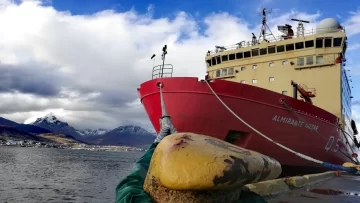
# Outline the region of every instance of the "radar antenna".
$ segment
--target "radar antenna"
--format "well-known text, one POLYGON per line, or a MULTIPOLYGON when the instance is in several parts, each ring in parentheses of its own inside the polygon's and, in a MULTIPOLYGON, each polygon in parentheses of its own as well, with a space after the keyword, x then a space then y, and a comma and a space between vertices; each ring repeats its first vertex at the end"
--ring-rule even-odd
POLYGON ((266 37, 269 36, 270 36, 274 37, 274 38, 276 42, 276 38, 275 37, 271 31, 271 30, 267 24, 267 20, 266 15, 269 13, 271 13, 271 10, 269 11, 266 10, 266 8, 263 8, 261 13, 262 17, 262 25, 261 30, 258 41, 260 41, 261 38, 266 41, 267 41, 266 37), (266 32, 268 29, 269 33, 266 32))
POLYGON ((303 37, 304 35, 304 29, 305 31, 303 23, 310 23, 310 21, 308 21, 296 19, 293 18, 293 19, 290 20, 297 21, 298 21, 297 33, 297 37, 303 37))

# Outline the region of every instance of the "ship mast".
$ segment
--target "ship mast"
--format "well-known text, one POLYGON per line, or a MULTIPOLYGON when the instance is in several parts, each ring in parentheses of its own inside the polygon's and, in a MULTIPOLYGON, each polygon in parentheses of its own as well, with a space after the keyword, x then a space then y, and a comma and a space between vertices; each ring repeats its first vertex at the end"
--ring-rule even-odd
POLYGON ((271 11, 267 11, 266 8, 263 8, 262 11, 262 25, 261 30, 258 41, 260 42, 261 37, 263 39, 261 40, 267 41, 267 36, 272 36, 275 40, 276 42, 276 38, 271 31, 271 30, 267 24, 267 16, 265 16, 269 13, 271 13, 271 11), (269 31, 269 33, 266 32, 269 31))

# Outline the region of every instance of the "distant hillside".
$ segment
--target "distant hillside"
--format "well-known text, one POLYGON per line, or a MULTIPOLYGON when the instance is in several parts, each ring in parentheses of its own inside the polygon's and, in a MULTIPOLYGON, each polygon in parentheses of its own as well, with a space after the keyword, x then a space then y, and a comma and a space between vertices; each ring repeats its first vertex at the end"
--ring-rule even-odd
POLYGON ((61 134, 51 133, 47 133, 43 134, 39 134, 38 136, 61 144, 75 144, 84 143, 76 139, 71 136, 61 134))
POLYGON ((29 133, 39 134, 40 133, 48 133, 52 132, 48 130, 40 127, 28 124, 20 124, 4 118, 0 117, 0 125, 9 126, 18 130, 23 131, 29 133))
POLYGON ((0 125, 0 139, 3 140, 24 140, 43 141, 50 141, 48 140, 26 132, 20 131, 12 127, 8 126, 0 125))
POLYGON ((97 129, 94 130, 90 129, 76 130, 77 133, 84 137, 91 136, 96 136, 103 135, 108 132, 109 132, 109 130, 101 128, 97 129))
MULTIPOLYGON (((36 121, 31 124, 20 124, 4 118, 0 118, 0 125, 9 126, 23 133, 27 133, 23 136, 32 135, 43 135, 37 138, 42 138, 46 137, 52 140, 61 140, 61 142, 73 142, 72 139, 76 142, 88 144, 103 145, 115 145, 130 146, 141 147, 150 145, 154 140, 156 136, 154 132, 150 132, 138 126, 130 125, 121 126, 111 130, 101 128, 89 129, 80 130, 76 129, 67 123, 59 120, 53 113, 49 113, 43 117, 37 118, 36 121), (65 138, 71 140, 64 141, 65 138)), ((36 136, 32 138, 36 140, 36 136)))
POLYGON ((90 144, 105 145, 114 145, 135 146, 133 147, 141 146, 145 146, 149 145, 154 141, 155 137, 155 135, 140 127, 131 125, 126 125, 128 126, 121 126, 101 136, 95 136, 89 137, 85 140, 90 144))

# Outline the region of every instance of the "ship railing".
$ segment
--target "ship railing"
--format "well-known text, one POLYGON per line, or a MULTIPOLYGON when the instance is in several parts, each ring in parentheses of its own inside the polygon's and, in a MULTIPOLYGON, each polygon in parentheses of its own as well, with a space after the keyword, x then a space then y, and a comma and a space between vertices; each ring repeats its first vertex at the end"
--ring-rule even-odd
POLYGON ((153 67, 152 75, 152 79, 161 78, 163 78, 172 77, 173 71, 173 65, 171 64, 165 64, 163 65, 158 65, 153 67))
POLYGON ((307 85, 303 84, 301 85, 299 84, 300 87, 304 89, 308 94, 309 92, 311 96, 312 95, 314 97, 316 97, 316 88, 308 88, 307 85))
MULTIPOLYGON (((287 36, 284 34, 271 37, 270 36, 265 40, 270 43, 275 42, 292 39, 297 38, 314 35, 319 35, 328 33, 345 32, 345 28, 343 25, 341 28, 337 28, 317 29, 313 28, 309 30, 304 30, 300 32, 302 33, 296 32, 298 33, 295 32, 293 36, 287 36)), ((257 46, 261 43, 260 42, 259 40, 254 40, 250 41, 243 41, 239 43, 231 45, 225 46, 217 46, 216 50, 211 50, 207 52, 207 56, 214 55, 218 54, 224 51, 231 50, 239 49, 249 47, 257 46)))

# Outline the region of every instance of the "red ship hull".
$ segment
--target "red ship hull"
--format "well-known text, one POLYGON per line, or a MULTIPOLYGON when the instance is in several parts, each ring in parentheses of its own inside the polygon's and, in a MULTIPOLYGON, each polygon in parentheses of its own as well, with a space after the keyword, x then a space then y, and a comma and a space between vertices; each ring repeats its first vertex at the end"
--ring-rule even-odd
MULTIPOLYGON (((253 127, 269 138, 295 151, 325 162, 336 164, 342 164, 346 162, 351 162, 351 149, 346 143, 345 136, 339 128, 338 117, 322 109, 308 103, 265 89, 249 85, 223 80, 214 80, 208 83, 227 106, 237 115, 253 127), (297 113, 290 110, 280 103, 281 98, 297 113)), ((168 114, 171 118, 174 126, 178 132, 190 132, 212 136, 232 143, 238 146, 259 152, 274 158, 284 166, 297 167, 318 167, 318 165, 297 156, 269 141, 245 125, 226 109, 211 91, 206 82, 190 77, 175 77, 171 78, 159 78, 142 83, 138 91, 142 103, 156 131, 159 132, 160 128, 159 120, 161 113, 160 93, 157 85, 160 81, 163 85, 163 94, 168 114)))

